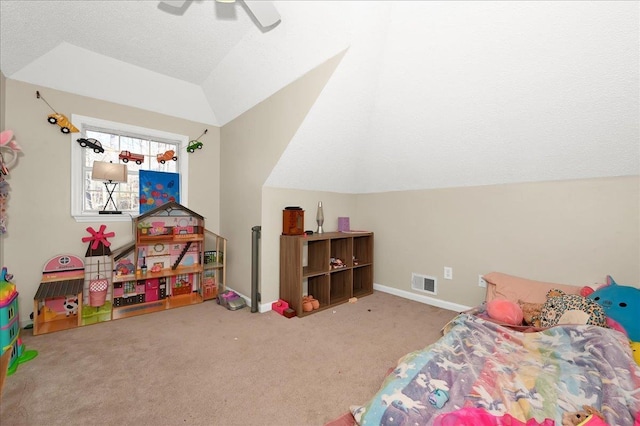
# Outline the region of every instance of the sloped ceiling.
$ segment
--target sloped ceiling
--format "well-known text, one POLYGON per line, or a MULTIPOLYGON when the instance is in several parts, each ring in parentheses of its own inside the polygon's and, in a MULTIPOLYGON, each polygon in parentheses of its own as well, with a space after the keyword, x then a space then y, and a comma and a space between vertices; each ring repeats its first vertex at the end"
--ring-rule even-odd
POLYGON ((271 31, 262 31, 252 20, 242 2, 222 4, 211 1, 191 1, 180 15, 166 12, 154 1, 0 1, 0 67, 5 77, 214 125, 223 125, 330 58, 346 50, 344 57, 267 182, 270 186, 354 193, 640 174, 639 2, 579 2, 273 1, 283 20, 271 31))

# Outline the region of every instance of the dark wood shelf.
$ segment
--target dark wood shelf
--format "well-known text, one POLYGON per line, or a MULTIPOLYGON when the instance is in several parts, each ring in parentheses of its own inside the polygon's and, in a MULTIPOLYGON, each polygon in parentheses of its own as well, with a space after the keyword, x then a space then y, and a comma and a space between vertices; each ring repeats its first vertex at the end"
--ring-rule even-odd
POLYGON ((352 297, 362 297, 373 293, 373 232, 352 233, 330 232, 305 236, 281 236, 280 243, 280 298, 288 302, 298 316, 303 317, 346 302, 352 297), (320 308, 305 313, 302 308, 302 298, 310 294, 320 302, 320 308), (331 258, 339 258, 346 266, 333 269, 330 264, 331 258))

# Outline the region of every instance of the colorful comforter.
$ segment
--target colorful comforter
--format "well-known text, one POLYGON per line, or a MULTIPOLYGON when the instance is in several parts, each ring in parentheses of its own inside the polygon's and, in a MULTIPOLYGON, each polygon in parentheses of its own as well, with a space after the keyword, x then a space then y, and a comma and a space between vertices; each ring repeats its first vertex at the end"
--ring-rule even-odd
POLYGON ((633 359, 629 343, 624 335, 611 329, 588 325, 558 326, 540 332, 524 333, 512 330, 469 314, 460 314, 445 327, 443 338, 422 350, 410 353, 402 358, 393 372, 386 378, 377 394, 365 405, 352 407, 351 411, 359 425, 438 425, 445 413, 462 412, 471 408, 480 408, 496 418, 509 416, 524 422, 533 420, 541 423, 552 420, 561 426, 563 413, 582 410, 584 404, 600 409, 609 425, 632 426, 636 417, 640 425, 640 369, 633 359))

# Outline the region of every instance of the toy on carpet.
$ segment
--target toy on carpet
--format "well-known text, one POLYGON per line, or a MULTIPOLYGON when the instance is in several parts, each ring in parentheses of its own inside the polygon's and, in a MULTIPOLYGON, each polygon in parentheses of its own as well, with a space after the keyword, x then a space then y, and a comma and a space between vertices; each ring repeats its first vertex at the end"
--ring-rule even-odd
POLYGON ((606 326, 606 315, 604 310, 599 304, 592 300, 576 294, 565 294, 562 290, 552 289, 547 294, 547 300, 543 305, 540 315, 540 325, 543 327, 549 327, 561 324, 585 324, 601 326, 606 326))
POLYGON ((636 342, 640 342, 640 322, 637 315, 640 310, 640 289, 634 287, 623 285, 618 285, 611 276, 607 276, 607 284, 599 288, 588 296, 588 299, 595 301, 598 305, 602 307, 607 317, 615 322, 611 328, 616 328, 615 323, 619 324, 631 341, 636 342))
POLYGON ((318 309, 320 305, 319 301, 316 299, 311 295, 308 295, 303 297, 302 302, 302 307, 304 312, 309 312, 313 310, 318 309))
POLYGON ((582 411, 564 413, 562 419, 562 426, 602 426, 607 424, 604 421, 604 416, 598 410, 591 406, 584 405, 582 411))
POLYGON ((235 292, 231 290, 226 290, 218 294, 217 299, 218 304, 225 307, 229 310, 237 310, 246 307, 246 303, 244 299, 240 295, 235 292))
POLYGON ((520 306, 516 303, 506 299, 495 299, 487 302, 487 314, 493 319, 512 325, 521 325, 523 321, 523 312, 520 306))

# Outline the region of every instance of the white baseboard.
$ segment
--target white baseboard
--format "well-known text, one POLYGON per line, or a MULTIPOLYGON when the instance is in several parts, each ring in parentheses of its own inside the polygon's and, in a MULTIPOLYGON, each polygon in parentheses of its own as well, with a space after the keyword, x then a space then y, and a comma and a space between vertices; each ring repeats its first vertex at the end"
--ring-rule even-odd
POLYGON ((409 292, 409 291, 402 290, 374 283, 373 288, 376 290, 394 295, 422 303, 457 312, 462 312, 471 309, 470 307, 430 297, 409 292))
MULTIPOLYGON (((413 293, 407 291, 394 288, 378 284, 373 284, 374 291, 375 290, 394 295, 407 299, 430 305, 457 312, 463 312, 472 308, 470 307, 426 296, 413 293)), ((259 305, 259 312, 262 313, 267 312, 272 310, 272 303, 270 302, 259 305)), ((247 300, 248 306, 251 300, 247 300)), ((244 296, 245 299, 248 299, 244 296)))

